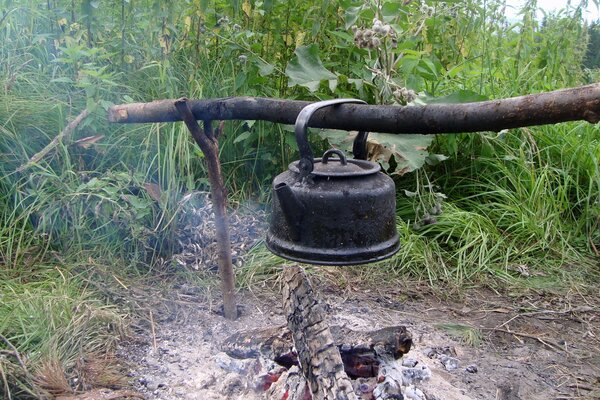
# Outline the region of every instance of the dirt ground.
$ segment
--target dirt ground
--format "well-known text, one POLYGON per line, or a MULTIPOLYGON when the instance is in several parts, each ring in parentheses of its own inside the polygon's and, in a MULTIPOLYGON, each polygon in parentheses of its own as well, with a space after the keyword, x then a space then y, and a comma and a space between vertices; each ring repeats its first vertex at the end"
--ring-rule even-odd
MULTIPOLYGON (((313 284, 326 304, 331 325, 343 325, 354 330, 367 331, 395 325, 405 325, 413 335, 414 343, 412 350, 404 357, 430 369, 433 376, 417 385, 429 400, 535 400, 600 399, 600 314, 599 299, 574 292, 561 297, 535 294, 515 299, 488 291, 478 290, 467 291, 460 302, 444 302, 435 297, 398 289, 403 285, 391 285, 376 292, 355 288, 351 290, 336 287, 327 279, 313 277, 313 284), (433 349, 444 349, 460 362, 457 369, 448 370, 437 357, 430 357, 433 349)), ((221 343, 233 333, 245 330, 285 324, 280 294, 272 290, 239 293, 240 316, 236 321, 229 321, 220 316, 218 292, 208 296, 191 287, 178 287, 154 305, 151 318, 139 320, 134 326, 134 335, 118 352, 130 367, 130 383, 148 399, 265 399, 265 388, 260 388, 259 376, 267 367, 257 360, 235 360, 222 352, 221 343)))

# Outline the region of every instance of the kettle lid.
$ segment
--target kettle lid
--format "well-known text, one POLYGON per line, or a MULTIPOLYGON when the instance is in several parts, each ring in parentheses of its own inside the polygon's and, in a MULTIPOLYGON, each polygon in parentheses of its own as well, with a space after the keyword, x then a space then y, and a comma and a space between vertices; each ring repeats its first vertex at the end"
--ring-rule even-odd
MULTIPOLYGON (((354 159, 347 160, 345 155, 341 150, 335 149, 330 149, 325 152, 322 158, 318 158, 314 159, 313 169, 311 174, 315 176, 328 177, 353 177, 369 175, 379 172, 381 168, 379 164, 371 161, 354 159), (329 159, 332 154, 336 154, 338 158, 329 159)), ((301 173, 301 169, 299 165, 302 160, 298 160, 293 162, 289 165, 289 169, 293 172, 297 173, 301 173)))

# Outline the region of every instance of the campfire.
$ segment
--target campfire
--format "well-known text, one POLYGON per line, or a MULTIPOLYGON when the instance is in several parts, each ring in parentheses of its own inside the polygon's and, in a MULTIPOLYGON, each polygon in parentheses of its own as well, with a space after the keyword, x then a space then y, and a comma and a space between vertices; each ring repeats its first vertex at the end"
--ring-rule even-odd
POLYGON ((412 347, 412 336, 405 326, 393 326, 371 331, 356 331, 343 326, 329 326, 323 304, 317 300, 311 284, 301 268, 292 266, 285 268, 284 306, 288 321, 287 326, 278 326, 266 329, 257 329, 235 333, 224 341, 222 350, 234 360, 252 359, 259 360, 260 370, 254 369, 256 390, 265 392, 266 398, 276 400, 333 399, 337 398, 354 399, 406 399, 423 400, 427 398, 417 386, 431 377, 431 371, 426 365, 418 365, 414 359, 401 359, 412 347))

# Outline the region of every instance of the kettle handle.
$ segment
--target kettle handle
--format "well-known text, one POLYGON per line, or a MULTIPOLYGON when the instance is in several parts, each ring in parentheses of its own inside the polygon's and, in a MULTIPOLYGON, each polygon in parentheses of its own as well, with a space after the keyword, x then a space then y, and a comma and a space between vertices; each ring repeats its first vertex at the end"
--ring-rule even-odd
MULTIPOLYGON (((352 103, 367 104, 365 101, 357 99, 349 99, 334 99, 317 102, 310 104, 301 110, 297 117, 295 125, 295 134, 301 158, 298 164, 298 167, 302 176, 306 176, 312 172, 314 167, 314 155, 310 147, 308 140, 308 123, 314 112, 324 107, 346 103, 352 103)), ((353 151, 355 158, 362 159, 366 159, 366 141, 368 132, 360 131, 353 144, 353 151)))

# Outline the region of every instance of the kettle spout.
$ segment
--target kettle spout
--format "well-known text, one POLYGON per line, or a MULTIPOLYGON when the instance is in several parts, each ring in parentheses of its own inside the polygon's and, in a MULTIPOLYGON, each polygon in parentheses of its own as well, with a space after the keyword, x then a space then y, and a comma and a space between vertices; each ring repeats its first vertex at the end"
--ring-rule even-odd
POLYGON ((301 234, 301 225, 305 209, 304 205, 297 198, 288 184, 284 182, 276 185, 275 187, 275 191, 285 219, 290 229, 291 237, 293 241, 299 241, 301 234))

